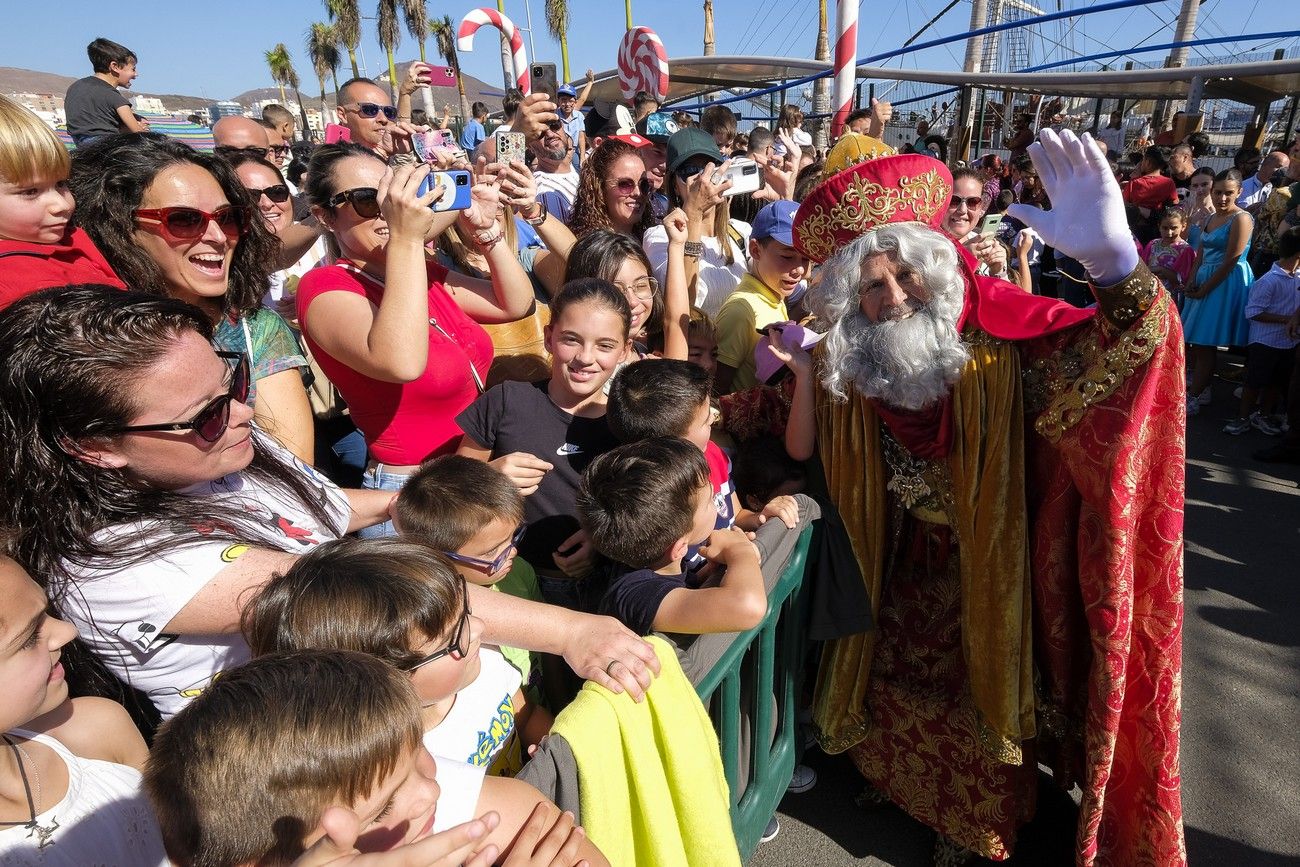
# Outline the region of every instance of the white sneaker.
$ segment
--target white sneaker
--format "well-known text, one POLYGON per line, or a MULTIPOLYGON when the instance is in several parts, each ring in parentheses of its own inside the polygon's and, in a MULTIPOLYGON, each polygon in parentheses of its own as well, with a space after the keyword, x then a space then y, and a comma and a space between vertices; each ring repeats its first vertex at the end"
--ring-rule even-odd
POLYGON ((764 831, 760 837, 760 842, 764 843, 773 840, 779 833, 780 829, 779 820, 774 814, 766 826, 764 831))
POLYGON ((818 778, 816 771, 805 765, 797 765, 794 770, 792 778, 787 788, 787 793, 796 794, 807 792, 815 787, 818 778))
POLYGON ((1250 416, 1249 421, 1250 426, 1270 436, 1282 436, 1283 430, 1271 418, 1257 411, 1250 416))

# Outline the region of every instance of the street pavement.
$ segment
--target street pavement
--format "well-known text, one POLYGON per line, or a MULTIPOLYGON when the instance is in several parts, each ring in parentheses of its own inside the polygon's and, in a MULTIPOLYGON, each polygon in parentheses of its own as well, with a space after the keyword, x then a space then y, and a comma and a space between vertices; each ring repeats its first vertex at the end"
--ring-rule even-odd
MULTIPOLYGON (((1277 441, 1255 431, 1234 438, 1220 430, 1235 409, 1231 383, 1216 379, 1214 403, 1188 424, 1182 750, 1182 790, 1188 859, 1192 867, 1276 867, 1300 865, 1300 468, 1252 461, 1251 452, 1277 441)), ((820 773, 814 790, 785 797, 778 812, 782 830, 773 841, 759 845, 749 863, 755 867, 786 865, 892 865, 896 867, 929 867, 933 833, 893 807, 871 813, 853 805, 863 783, 847 759, 811 752, 804 760, 820 773)), ((1004 865, 1072 865, 1076 802, 1041 775, 1037 818, 1022 830, 1015 857, 1004 865)))

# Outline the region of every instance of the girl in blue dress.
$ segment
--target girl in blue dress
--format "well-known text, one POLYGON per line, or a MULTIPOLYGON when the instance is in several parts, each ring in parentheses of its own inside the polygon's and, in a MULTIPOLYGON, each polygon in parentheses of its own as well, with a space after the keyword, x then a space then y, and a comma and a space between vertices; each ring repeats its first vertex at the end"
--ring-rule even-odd
POLYGON ((1186 302, 1181 313, 1191 369, 1191 378, 1188 388, 1188 414, 1193 415, 1210 402, 1210 384, 1215 370, 1217 346, 1245 345, 1248 338, 1248 325, 1244 311, 1253 274, 1247 262, 1253 225, 1252 217, 1235 204, 1241 188, 1241 175, 1236 169, 1228 169, 1215 176, 1211 194, 1214 212, 1202 223, 1195 272, 1185 291, 1186 302))

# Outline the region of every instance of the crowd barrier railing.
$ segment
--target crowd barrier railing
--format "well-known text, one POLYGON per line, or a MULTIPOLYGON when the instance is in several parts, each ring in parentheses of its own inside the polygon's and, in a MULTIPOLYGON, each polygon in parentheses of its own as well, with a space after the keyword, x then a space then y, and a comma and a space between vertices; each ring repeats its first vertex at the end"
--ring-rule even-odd
POLYGON ((797 702, 804 658, 807 615, 805 576, 813 528, 805 526, 786 566, 769 595, 768 614, 758 626, 741 634, 697 685, 697 692, 708 709, 719 735, 723 765, 730 792, 732 825, 743 862, 748 860, 791 781, 798 757, 799 737, 797 702), (772 732, 770 739, 757 734, 772 732))

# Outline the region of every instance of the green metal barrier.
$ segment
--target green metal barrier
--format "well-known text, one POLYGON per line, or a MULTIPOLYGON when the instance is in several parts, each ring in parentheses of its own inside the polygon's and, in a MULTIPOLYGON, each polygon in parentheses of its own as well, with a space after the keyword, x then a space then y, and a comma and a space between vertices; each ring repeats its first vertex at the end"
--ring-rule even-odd
POLYGON ((798 751, 797 698, 805 644, 806 621, 804 576, 813 528, 809 526, 803 530, 785 569, 769 595, 769 612, 757 627, 741 634, 697 685, 697 693, 709 709, 720 738, 722 760, 731 795, 730 813, 742 860, 747 862, 792 778, 798 751), (746 745, 747 771, 742 781, 742 747, 746 745), (742 739, 742 716, 748 720, 748 731, 742 739))

